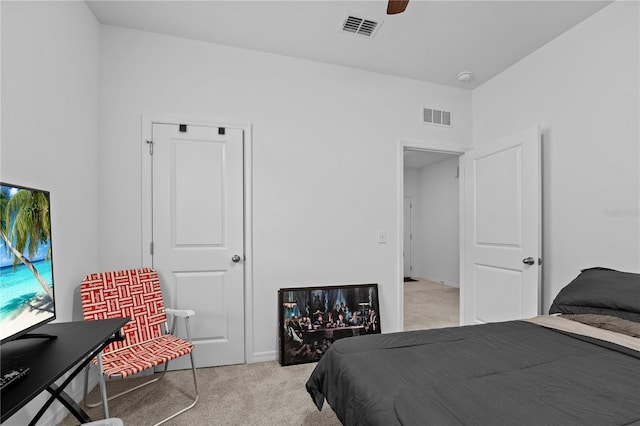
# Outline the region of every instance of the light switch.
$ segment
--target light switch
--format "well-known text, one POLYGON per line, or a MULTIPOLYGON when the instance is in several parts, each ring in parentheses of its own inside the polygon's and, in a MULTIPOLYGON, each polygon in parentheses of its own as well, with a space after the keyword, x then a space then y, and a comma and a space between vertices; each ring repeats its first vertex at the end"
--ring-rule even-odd
POLYGON ((386 230, 379 230, 378 233, 378 244, 386 244, 387 240, 387 237, 386 230))

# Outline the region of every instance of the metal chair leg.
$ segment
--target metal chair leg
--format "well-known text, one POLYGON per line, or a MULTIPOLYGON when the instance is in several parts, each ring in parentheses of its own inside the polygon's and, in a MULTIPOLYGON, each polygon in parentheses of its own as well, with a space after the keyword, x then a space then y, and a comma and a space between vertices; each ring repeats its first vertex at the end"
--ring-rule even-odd
MULTIPOLYGON (((101 402, 90 404, 86 402, 86 394, 85 397, 85 406, 90 407, 94 407, 102 405, 104 418, 109 418, 108 402, 114 399, 127 394, 162 379, 167 371, 168 367, 168 361, 159 375, 159 376, 119 393, 107 398, 106 385, 104 374, 100 373, 100 384, 101 402)), ((191 404, 157 423, 153 426, 158 426, 165 423, 192 408, 196 405, 199 399, 199 393, 195 363, 193 354, 193 350, 190 354, 191 367, 194 384, 195 397, 191 404)), ((98 365, 101 373, 102 371, 102 367, 101 358, 98 356, 98 365)))
MULTIPOLYGON (((162 379, 164 375, 165 371, 164 371, 159 374, 159 376, 142 383, 131 388, 116 394, 108 397, 106 401, 110 401, 134 391, 152 383, 156 382, 162 379)), ((102 399, 96 403, 90 403, 86 401, 84 405, 89 408, 93 408, 103 404, 102 399)), ((104 380, 104 375, 102 379, 104 380)))
POLYGON ((85 373, 83 391, 83 401, 87 402, 86 401, 88 394, 88 384, 89 380, 90 364, 87 364, 85 368, 85 373))
POLYGON ((98 366, 99 370, 99 381, 100 389, 102 404, 103 418, 105 419, 109 418, 108 401, 106 390, 106 386, 102 361, 102 352, 97 357, 98 366))
MULTIPOLYGON (((192 371, 194 381, 195 397, 192 403, 186 407, 166 418, 155 424, 154 426, 159 426, 180 415, 194 407, 197 403, 199 399, 199 393, 197 379, 195 364, 193 355, 193 351, 189 354, 191 359, 192 371)), ((166 366, 165 369, 166 372, 166 366)))

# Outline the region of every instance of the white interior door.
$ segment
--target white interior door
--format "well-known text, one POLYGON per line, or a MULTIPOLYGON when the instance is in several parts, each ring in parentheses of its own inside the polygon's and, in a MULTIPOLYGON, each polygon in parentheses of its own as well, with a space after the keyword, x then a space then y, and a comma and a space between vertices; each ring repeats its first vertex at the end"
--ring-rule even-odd
MULTIPOLYGON (((159 273, 167 306, 182 309, 194 309, 197 314, 191 321, 192 338, 195 345, 194 357, 198 367, 244 363, 244 347, 243 188, 243 132, 239 129, 189 125, 182 129, 176 124, 153 124, 152 177, 152 202, 153 266, 159 273)), ((177 360, 172 367, 183 368, 188 365, 177 360)))
POLYGON ((464 155, 465 177, 464 212, 464 281, 461 293, 463 314, 462 319, 463 324, 473 324, 527 318, 540 314, 541 267, 539 261, 541 254, 541 165, 540 136, 538 128, 533 128, 499 140, 486 147, 473 150, 464 155))
POLYGON ((404 277, 412 277, 412 203, 410 197, 404 197, 404 205, 403 212, 404 216, 403 227, 403 249, 404 271, 404 277))

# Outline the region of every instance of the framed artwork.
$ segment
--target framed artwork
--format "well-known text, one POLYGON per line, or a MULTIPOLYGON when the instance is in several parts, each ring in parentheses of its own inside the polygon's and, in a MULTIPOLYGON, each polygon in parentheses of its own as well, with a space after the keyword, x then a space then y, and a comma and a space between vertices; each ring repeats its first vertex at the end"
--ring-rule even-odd
POLYGON ((290 365, 318 361, 334 342, 338 339, 366 334, 381 333, 377 284, 355 284, 349 285, 312 287, 283 288, 278 291, 279 321, 279 360, 281 365, 290 365))

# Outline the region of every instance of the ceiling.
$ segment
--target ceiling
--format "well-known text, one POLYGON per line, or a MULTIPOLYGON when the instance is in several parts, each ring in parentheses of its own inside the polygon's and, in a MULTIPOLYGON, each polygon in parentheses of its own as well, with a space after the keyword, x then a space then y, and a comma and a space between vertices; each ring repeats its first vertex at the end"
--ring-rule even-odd
POLYGON ((595 0, 545 1, 512 0, 508 1, 441 1, 411 0, 405 12, 397 15, 386 15, 386 1, 369 0, 343 1, 290 0, 286 1, 188 1, 184 0, 104 1, 86 1, 100 23, 110 25, 142 30, 255 50, 469 89, 475 88, 612 2, 595 0), (379 22, 372 38, 341 31, 344 20, 350 15, 379 22), (470 70, 474 75, 468 83, 458 81, 457 74, 470 70))
POLYGON ((430 166, 434 164, 454 157, 458 157, 460 154, 452 154, 440 152, 428 151, 421 150, 405 149, 403 153, 404 163, 403 161, 404 168, 413 169, 418 169, 430 166))

